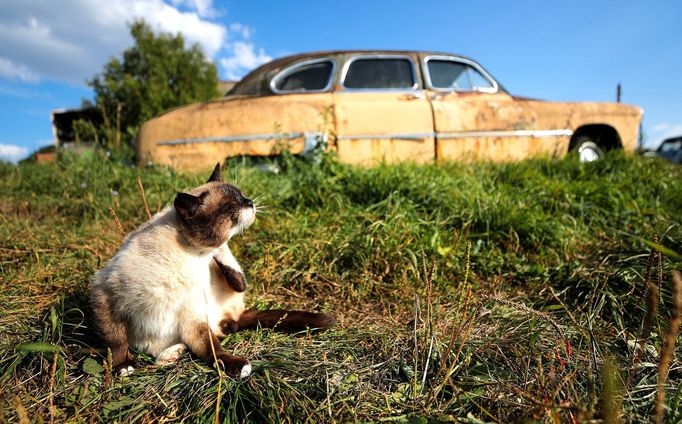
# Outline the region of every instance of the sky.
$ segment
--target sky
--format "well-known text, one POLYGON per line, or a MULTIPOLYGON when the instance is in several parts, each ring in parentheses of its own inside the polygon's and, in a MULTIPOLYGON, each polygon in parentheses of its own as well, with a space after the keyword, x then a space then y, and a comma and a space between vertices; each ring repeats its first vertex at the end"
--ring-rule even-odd
POLYGON ((78 107, 83 99, 92 99, 93 94, 86 81, 102 70, 104 64, 133 44, 126 24, 143 17, 156 31, 181 32, 189 41, 198 43, 217 65, 220 79, 238 79, 261 64, 278 57, 301 52, 334 49, 396 49, 444 51, 466 55, 484 65, 512 94, 561 101, 614 101, 617 83, 622 84, 622 101, 644 108, 645 145, 653 147, 668 136, 682 135, 682 55, 682 1, 618 1, 576 0, 565 2, 540 0, 438 1, 403 2, 378 0, 310 1, 161 0, 0 0, 0 159, 17 161, 40 147, 53 143, 50 114, 53 109, 78 107))

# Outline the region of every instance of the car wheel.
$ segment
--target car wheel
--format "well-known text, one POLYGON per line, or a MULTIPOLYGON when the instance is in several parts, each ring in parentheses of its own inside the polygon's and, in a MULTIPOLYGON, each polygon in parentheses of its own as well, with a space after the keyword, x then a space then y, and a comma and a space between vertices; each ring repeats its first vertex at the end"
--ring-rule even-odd
POLYGON ((572 150, 576 153, 581 163, 582 162, 591 162, 596 161, 604 157, 604 152, 594 140, 588 136, 579 136, 575 141, 574 146, 572 150))

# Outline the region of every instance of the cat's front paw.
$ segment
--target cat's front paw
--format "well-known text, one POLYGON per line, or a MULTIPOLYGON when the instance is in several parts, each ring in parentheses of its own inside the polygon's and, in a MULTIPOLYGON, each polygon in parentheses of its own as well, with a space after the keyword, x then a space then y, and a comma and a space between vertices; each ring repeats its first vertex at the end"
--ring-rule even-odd
POLYGON ((120 377, 127 377, 133 374, 135 367, 134 369, 135 364, 133 361, 129 360, 122 363, 115 367, 116 374, 120 377))
POLYGON ((224 264, 216 257, 213 257, 214 260, 226 281, 231 288, 235 291, 240 293, 246 291, 246 282, 245 277, 243 273, 229 266, 224 264))
POLYGON ((186 344, 180 343, 171 346, 163 350, 156 358, 155 363, 162 366, 171 364, 176 362, 185 351, 187 348, 186 344))
POLYGON ((222 334, 226 335, 228 334, 235 333, 239 330, 239 326, 237 322, 237 321, 228 318, 221 321, 220 320, 219 326, 222 333, 222 334))

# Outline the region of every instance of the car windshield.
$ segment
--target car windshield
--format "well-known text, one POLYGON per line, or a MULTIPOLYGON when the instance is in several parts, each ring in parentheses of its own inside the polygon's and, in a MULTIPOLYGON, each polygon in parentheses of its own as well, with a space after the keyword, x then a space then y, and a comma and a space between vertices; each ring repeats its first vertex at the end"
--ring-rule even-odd
POLYGON ((344 82, 344 87, 354 89, 414 89, 416 85, 412 61, 407 58, 359 58, 352 61, 347 70, 344 82))
POLYGON ((477 70, 471 66, 467 64, 451 60, 445 60, 431 59, 427 61, 427 66, 430 79, 431 87, 439 89, 459 91, 468 91, 489 90, 493 88, 492 83, 477 70))

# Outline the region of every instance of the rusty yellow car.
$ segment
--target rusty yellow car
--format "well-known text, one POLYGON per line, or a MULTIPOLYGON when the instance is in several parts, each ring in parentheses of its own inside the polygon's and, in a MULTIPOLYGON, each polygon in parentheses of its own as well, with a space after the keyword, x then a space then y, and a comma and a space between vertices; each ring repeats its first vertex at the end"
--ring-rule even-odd
POLYGON ((137 140, 137 157, 141 164, 156 163, 187 171, 207 169, 219 159, 236 156, 273 156, 284 150, 301 155, 319 148, 333 151, 341 162, 370 165, 380 162, 474 160, 506 161, 537 157, 561 157, 573 151, 583 162, 599 159, 606 151, 614 149, 635 150, 642 111, 639 107, 617 103, 579 102, 550 102, 511 95, 484 67, 470 58, 448 53, 413 51, 327 51, 289 56, 265 64, 251 72, 220 99, 176 108, 151 119, 141 127, 137 140))

